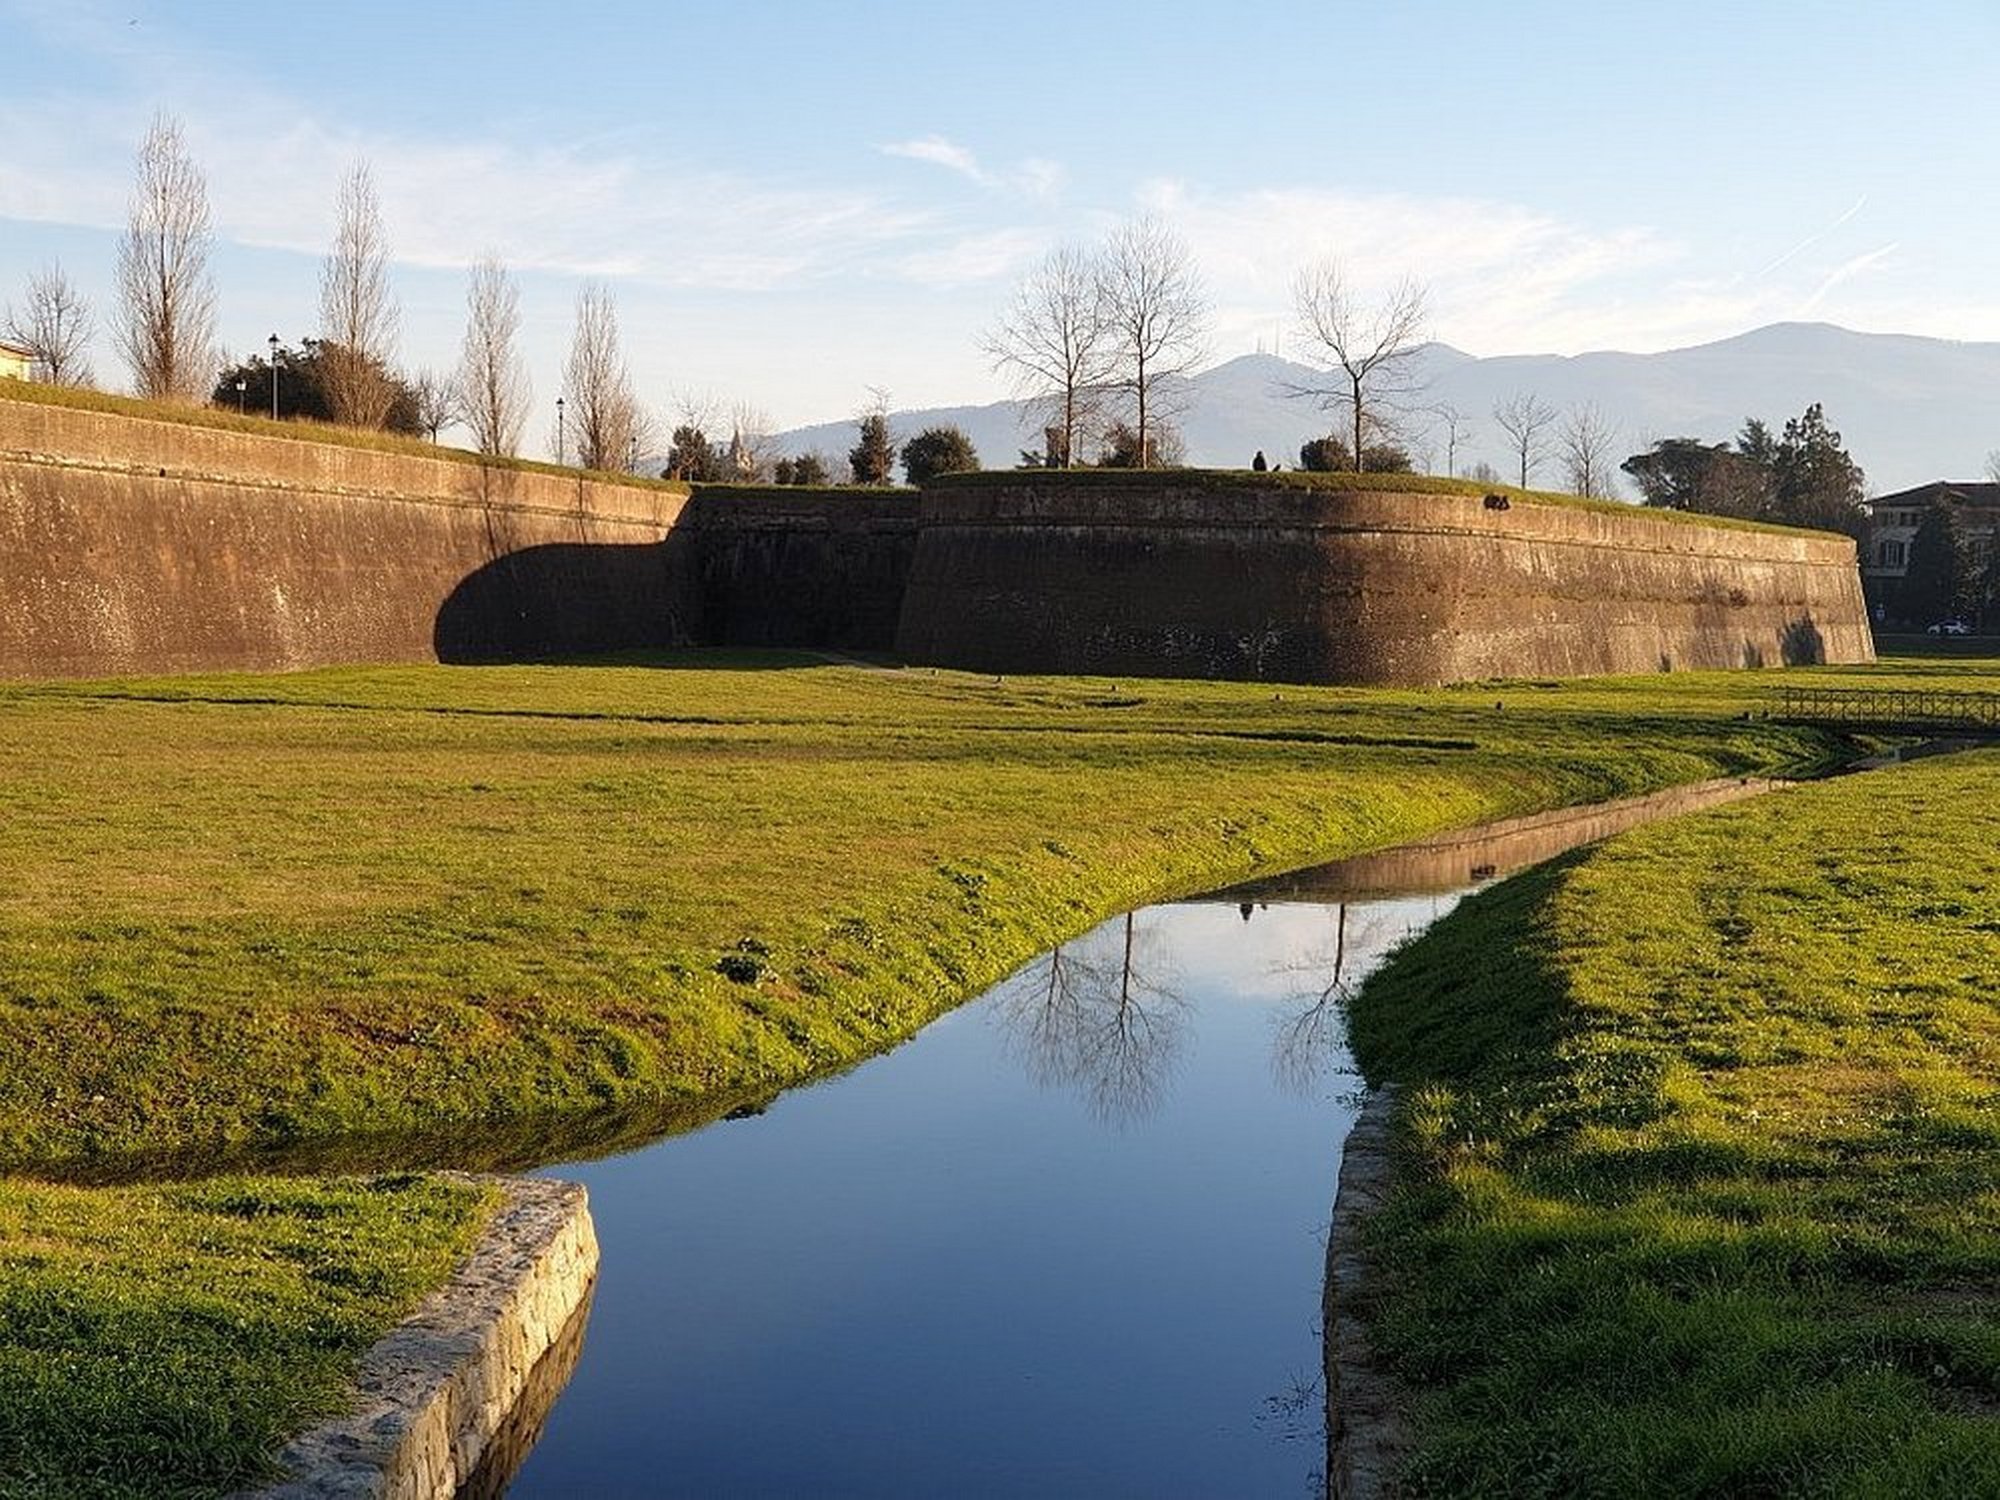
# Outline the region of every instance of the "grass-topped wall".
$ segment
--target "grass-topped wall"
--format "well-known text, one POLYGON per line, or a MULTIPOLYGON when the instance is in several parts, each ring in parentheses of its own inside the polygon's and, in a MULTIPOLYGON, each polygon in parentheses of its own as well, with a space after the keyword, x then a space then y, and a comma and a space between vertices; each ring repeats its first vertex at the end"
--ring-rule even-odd
POLYGON ((890 649, 917 527, 918 493, 908 489, 699 486, 526 463, 501 463, 395 436, 42 387, 0 386, 0 678, 69 677, 206 669, 277 669, 358 662, 535 660, 698 643, 890 649))
POLYGON ((618 472, 587 470, 516 457, 491 456, 398 433, 304 420, 281 420, 214 407, 124 396, 90 389, 17 381, 0 381, 0 401, 104 414, 169 425, 464 464, 503 471, 553 476, 572 482, 580 476, 595 481, 686 495, 690 487, 685 483, 618 472))
POLYGON ((954 475, 927 488, 897 650, 911 661, 997 672, 1090 672, 1286 681, 1418 684, 1506 676, 1545 677, 1873 659, 1850 539, 1421 476, 1097 470, 954 475))
POLYGON ((1221 470, 1215 469, 1150 470, 1088 468, 1064 470, 1036 469, 950 474, 933 482, 939 488, 1008 486, 1021 483, 1081 486, 1113 492, 1146 490, 1168 480, 1177 487, 1222 491, 1295 490, 1323 492, 1477 496, 1499 495, 1511 503, 1528 503, 1618 515, 1640 515, 1673 523, 1733 530, 1793 534, 1800 529, 1755 520, 1668 509, 1640 508, 1626 502, 1465 479, 1410 473, 1221 470))

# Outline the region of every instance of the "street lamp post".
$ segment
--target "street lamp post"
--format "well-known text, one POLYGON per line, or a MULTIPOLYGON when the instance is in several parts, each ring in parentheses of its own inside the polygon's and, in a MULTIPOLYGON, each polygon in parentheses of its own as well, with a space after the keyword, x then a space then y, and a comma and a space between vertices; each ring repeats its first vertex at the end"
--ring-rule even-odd
POLYGON ((239 415, 243 414, 245 410, 245 402, 246 382, 244 378, 238 377, 233 384, 237 395, 239 415))
POLYGON ((628 462, 628 472, 637 474, 638 442, 636 433, 630 438, 628 462))
POLYGON ((279 337, 274 333, 269 336, 271 384, 271 416, 274 421, 278 419, 279 411, 278 359, 279 337))
POLYGON ((563 397, 557 396, 556 401, 558 424, 558 466, 564 465, 566 461, 564 415, 565 405, 563 397))

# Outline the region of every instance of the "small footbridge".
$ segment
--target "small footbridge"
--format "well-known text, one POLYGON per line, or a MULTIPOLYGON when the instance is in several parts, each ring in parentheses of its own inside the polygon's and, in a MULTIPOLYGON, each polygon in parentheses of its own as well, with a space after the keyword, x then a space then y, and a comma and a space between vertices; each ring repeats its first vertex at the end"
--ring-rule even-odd
POLYGON ((1834 724, 1877 730, 1956 734, 1974 737, 2000 737, 2000 692, 1787 686, 1778 689, 1772 716, 1783 721, 1834 724))

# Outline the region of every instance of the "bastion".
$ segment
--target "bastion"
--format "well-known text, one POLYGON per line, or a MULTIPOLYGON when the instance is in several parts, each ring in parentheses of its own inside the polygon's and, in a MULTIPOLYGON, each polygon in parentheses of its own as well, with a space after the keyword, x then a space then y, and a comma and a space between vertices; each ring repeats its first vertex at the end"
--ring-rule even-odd
POLYGON ((1873 660, 1853 541, 1848 538, 1415 476, 1098 471, 955 475, 926 489, 896 643, 905 661, 997 673, 1080 673, 1391 685, 1873 660))
POLYGON ((215 670, 275 670, 355 663, 514 661, 709 643, 889 650, 916 531, 915 491, 694 486, 522 463, 493 463, 412 440, 326 441, 289 424, 188 419, 140 402, 29 391, 0 397, 0 678, 82 677, 215 670))
POLYGON ((1421 477, 1118 471, 1018 471, 944 477, 923 490, 692 486, 521 463, 494 463, 412 441, 354 439, 200 412, 183 421, 135 402, 51 393, 0 396, 0 678, 77 677, 415 661, 519 661, 697 644, 893 652, 908 662, 986 672, 1214 677, 1285 682, 1416 685, 1495 677, 1551 677, 1873 659, 1852 542, 1845 538, 1421 477))

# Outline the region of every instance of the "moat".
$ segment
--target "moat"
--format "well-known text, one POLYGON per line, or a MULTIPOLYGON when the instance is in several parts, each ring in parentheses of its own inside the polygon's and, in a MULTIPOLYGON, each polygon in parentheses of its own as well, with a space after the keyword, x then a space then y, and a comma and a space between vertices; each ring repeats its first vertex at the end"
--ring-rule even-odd
POLYGON ((546 1169, 588 1185, 604 1257, 581 1364, 510 1492, 516 1495, 1303 1495, 1323 1492, 1324 1434, 1320 1300, 1329 1207, 1359 1088, 1344 1043, 1341 1001, 1400 941, 1445 914, 1471 887, 1620 827, 1755 790, 1734 783, 1480 830, 1117 918, 1030 965, 893 1052, 740 1117, 618 1157, 546 1169))

